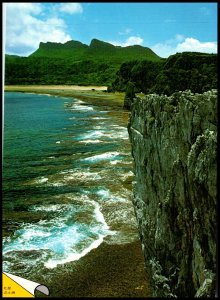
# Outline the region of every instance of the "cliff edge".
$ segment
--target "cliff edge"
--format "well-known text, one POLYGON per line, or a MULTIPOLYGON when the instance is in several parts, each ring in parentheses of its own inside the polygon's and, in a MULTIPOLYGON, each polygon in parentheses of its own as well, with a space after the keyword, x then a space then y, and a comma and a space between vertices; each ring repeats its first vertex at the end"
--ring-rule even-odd
POLYGON ((217 90, 212 90, 201 94, 193 94, 189 91, 175 93, 170 97, 151 94, 142 98, 136 97, 132 105, 128 129, 131 142, 135 176, 133 201, 139 228, 139 232, 145 259, 146 270, 150 277, 153 297, 215 297, 216 279, 216 269, 217 219, 216 215, 217 197, 217 90))

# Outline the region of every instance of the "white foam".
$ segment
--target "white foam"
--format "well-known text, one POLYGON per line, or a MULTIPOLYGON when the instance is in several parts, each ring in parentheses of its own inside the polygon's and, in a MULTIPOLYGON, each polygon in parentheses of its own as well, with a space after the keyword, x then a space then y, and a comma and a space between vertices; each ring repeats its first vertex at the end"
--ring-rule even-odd
POLYGON ((110 164, 115 165, 122 162, 120 161, 122 160, 113 160, 115 161, 111 161, 110 164))
POLYGON ((96 139, 94 140, 85 140, 79 141, 79 143, 90 144, 94 144, 102 142, 101 140, 96 139))
POLYGON ((97 120, 105 120, 110 118, 107 117, 92 117, 92 119, 97 120))
POLYGON ((48 94, 37 94, 40 95, 51 97, 57 97, 59 96, 48 94))
POLYGON ((29 211, 40 211, 47 212, 48 216, 52 213, 52 218, 50 219, 41 220, 34 224, 26 224, 20 229, 16 231, 14 237, 11 239, 3 239, 3 254, 9 257, 13 251, 30 251, 34 250, 39 251, 40 256, 44 255, 44 259, 41 260, 47 268, 53 268, 60 264, 80 259, 81 257, 85 255, 93 249, 98 247, 102 242, 104 237, 116 233, 109 230, 109 228, 100 209, 99 204, 94 201, 89 199, 87 195, 83 195, 77 200, 82 201, 82 206, 75 206, 72 204, 58 204, 39 206, 32 206, 29 211), (74 217, 77 212, 84 212, 87 216, 89 212, 91 217, 92 210, 95 222, 92 222, 88 225, 85 223, 74 221, 74 217), (76 250, 82 248, 82 244, 85 248, 81 250, 76 250))
POLYGON ((108 199, 108 202, 112 201, 115 202, 128 202, 128 199, 120 196, 116 194, 116 195, 111 193, 110 190, 104 189, 99 190, 96 194, 99 196, 101 196, 101 198, 105 200, 108 199))
POLYGON ((93 111, 94 110, 93 107, 88 106, 84 105, 80 105, 74 104, 71 108, 71 110, 77 111, 75 110, 79 111, 83 111, 84 110, 89 111, 93 111))
POLYGON ((30 181, 30 184, 34 185, 37 184, 43 184, 47 183, 47 185, 56 187, 63 186, 70 184, 71 184, 72 181, 76 181, 77 183, 101 180, 102 178, 99 172, 91 172, 90 173, 89 168, 84 171, 80 170, 81 169, 69 170, 62 171, 59 173, 54 175, 48 175, 48 177, 41 177, 30 181))
POLYGON ((106 222, 102 213, 101 213, 99 204, 96 202, 91 200, 90 202, 93 203, 94 207, 95 205, 95 209, 94 213, 97 221, 103 224, 104 225, 104 229, 108 230, 109 228, 109 227, 106 222))
POLYGON ((105 135, 105 133, 103 131, 99 130, 94 130, 96 131, 92 131, 88 133, 83 135, 80 139, 87 140, 91 140, 89 139, 96 138, 94 139, 101 137, 105 135))
POLYGON ((120 130, 125 131, 127 132, 127 128, 125 127, 114 124, 110 125, 110 126, 115 128, 116 130, 116 128, 120 130))
POLYGON ((60 144, 61 142, 60 141, 56 141, 56 144, 60 144))
POLYGON ((76 101, 75 99, 73 106, 76 104, 84 104, 85 102, 81 100, 77 99, 76 101))
POLYGON ((49 185, 57 187, 62 186, 66 185, 65 184, 64 182, 50 182, 49 185))
POLYGON ((36 183, 41 183, 39 184, 44 183, 48 181, 48 178, 46 177, 42 177, 40 178, 35 180, 36 183))
POLYGON ((121 154, 118 152, 107 152, 102 154, 92 156, 87 158, 81 159, 84 161, 88 161, 95 162, 103 160, 109 160, 113 159, 121 154))
POLYGON ((117 232, 113 231, 109 231, 109 227, 106 222, 104 217, 100 210, 100 207, 98 203, 92 200, 89 200, 89 203, 93 204, 95 208, 94 213, 95 217, 98 222, 103 224, 102 231, 104 232, 98 236, 100 237, 94 241, 86 248, 81 252, 80 253, 72 252, 74 253, 69 253, 67 257, 63 259, 50 259, 43 265, 48 268, 55 268, 57 265, 62 264, 69 262, 78 260, 82 257, 89 253, 92 250, 96 248, 102 243, 105 236, 109 235, 113 235, 117 232))
POLYGON ((103 241, 104 236, 100 236, 100 238, 99 239, 94 241, 90 246, 85 249, 80 253, 70 253, 67 258, 59 260, 54 259, 50 259, 44 264, 46 268, 51 269, 51 268, 55 268, 57 265, 64 264, 69 262, 78 260, 82 257, 89 253, 92 250, 98 247, 103 241))
POLYGON ((110 191, 105 189, 101 189, 103 190, 99 190, 97 193, 98 195, 105 199, 110 197, 110 191))
POLYGON ((129 177, 133 177, 134 175, 133 171, 131 171, 121 174, 121 178, 122 176, 125 180, 126 179, 129 177))
POLYGON ((64 182, 73 181, 71 180, 76 180, 77 182, 81 181, 80 182, 99 180, 101 179, 101 176, 96 172, 84 172, 76 170, 77 171, 71 171, 63 178, 64 182))
POLYGON ((129 199, 125 198, 118 196, 111 196, 110 201, 119 202, 128 202, 128 200, 129 199))
POLYGON ((55 212, 63 210, 66 206, 67 205, 55 204, 53 205, 37 206, 32 206, 30 210, 33 211, 42 211, 51 212, 55 212))
POLYGON ((117 128, 114 130, 103 130, 99 129, 102 128, 101 126, 97 125, 95 128, 95 130, 89 132, 81 136, 80 135, 80 140, 84 140, 88 139, 90 140, 95 138, 95 139, 103 137, 106 139, 115 139, 113 140, 119 139, 128 140, 129 138, 128 133, 126 129, 122 127, 124 129, 122 130, 118 130, 117 128))

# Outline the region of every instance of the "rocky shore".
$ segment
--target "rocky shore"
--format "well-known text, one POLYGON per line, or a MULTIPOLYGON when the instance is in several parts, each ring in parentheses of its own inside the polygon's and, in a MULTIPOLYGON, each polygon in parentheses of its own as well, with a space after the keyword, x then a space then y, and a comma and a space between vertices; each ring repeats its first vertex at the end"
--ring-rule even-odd
MULTIPOLYGON (((51 269, 50 281, 46 283, 50 290, 50 294, 48 297, 68 297, 72 298, 85 297, 89 297, 93 298, 100 297, 138 297, 145 298, 150 297, 151 293, 146 273, 144 270, 144 265, 143 256, 139 240, 134 242, 120 245, 109 245, 104 242, 98 248, 93 250, 79 260, 59 267, 55 272, 51 269)), ((42 297, 41 293, 37 292, 36 297, 42 297)), ((43 280, 39 277, 38 282, 43 280)))

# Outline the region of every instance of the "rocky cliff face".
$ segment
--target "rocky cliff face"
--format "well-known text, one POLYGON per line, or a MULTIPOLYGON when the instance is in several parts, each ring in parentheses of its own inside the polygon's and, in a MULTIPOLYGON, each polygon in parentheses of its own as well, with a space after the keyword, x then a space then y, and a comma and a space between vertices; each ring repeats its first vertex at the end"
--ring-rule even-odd
POLYGON ((128 127, 135 167, 134 197, 133 201, 139 226, 140 237, 145 258, 146 269, 152 280, 151 284, 154 297, 176 297, 183 296, 199 297, 203 296, 207 297, 215 296, 217 223, 216 214, 216 195, 217 191, 216 172, 217 164, 216 160, 217 128, 217 91, 213 90, 202 94, 193 94, 189 91, 178 92, 169 97, 152 94, 141 98, 137 97, 132 105, 130 119, 128 127))

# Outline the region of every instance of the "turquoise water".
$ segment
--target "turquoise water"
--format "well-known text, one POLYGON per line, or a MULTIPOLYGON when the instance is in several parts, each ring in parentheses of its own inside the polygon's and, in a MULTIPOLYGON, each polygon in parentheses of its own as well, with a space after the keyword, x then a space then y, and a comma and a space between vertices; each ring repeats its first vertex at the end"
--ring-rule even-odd
POLYGON ((38 268, 45 269, 50 269, 78 259, 85 255, 92 249, 97 247, 104 241, 110 243, 124 243, 136 238, 137 231, 131 201, 132 164, 127 129, 127 112, 113 110, 109 107, 102 108, 97 106, 88 105, 81 100, 45 95, 6 92, 4 100, 3 173, 3 267, 4 271, 19 274, 29 273, 38 268))

